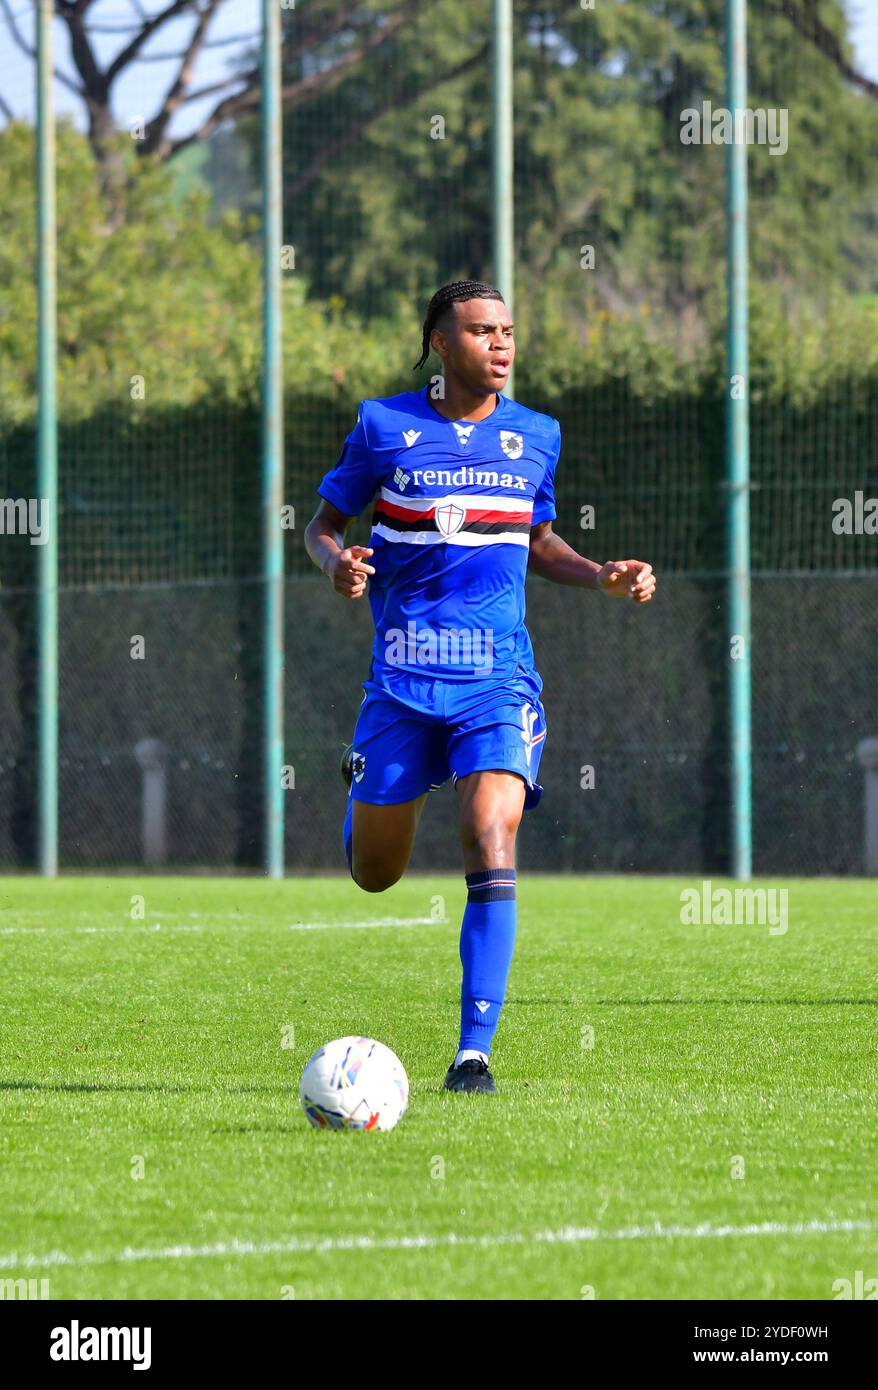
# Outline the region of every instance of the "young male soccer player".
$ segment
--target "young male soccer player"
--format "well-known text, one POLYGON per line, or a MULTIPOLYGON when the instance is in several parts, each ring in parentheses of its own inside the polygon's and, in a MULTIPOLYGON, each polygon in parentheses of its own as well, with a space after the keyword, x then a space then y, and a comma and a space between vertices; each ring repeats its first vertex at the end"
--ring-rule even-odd
POLYGON ((516 933, 515 839, 523 812, 537 805, 543 790, 536 780, 547 729, 531 642, 524 624, 527 570, 553 581, 647 603, 657 583, 649 565, 635 559, 598 564, 579 555, 553 532, 555 471, 560 449, 560 424, 501 395, 515 355, 512 322, 500 292, 485 284, 465 280, 444 286, 431 298, 425 322, 419 369, 433 348, 443 362, 443 387, 364 401, 338 462, 318 486, 322 501, 305 534, 307 551, 340 596, 354 601, 368 591, 375 627, 372 663, 352 742, 341 762, 350 797, 344 827, 345 852, 352 877, 367 892, 381 892, 399 880, 407 865, 427 793, 451 778, 456 789, 467 896, 459 945, 463 972, 459 1048, 443 1084, 451 1091, 496 1091, 488 1061, 505 993, 516 933), (345 530, 375 497, 370 546, 345 546, 345 530))

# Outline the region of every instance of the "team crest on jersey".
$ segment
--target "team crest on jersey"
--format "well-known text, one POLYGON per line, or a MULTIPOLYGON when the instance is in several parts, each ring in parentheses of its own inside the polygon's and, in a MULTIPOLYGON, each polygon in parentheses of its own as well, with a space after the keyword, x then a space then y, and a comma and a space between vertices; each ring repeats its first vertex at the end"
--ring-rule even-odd
POLYGON ((366 756, 361 753, 353 752, 351 758, 351 770, 353 778, 357 783, 360 783, 364 775, 366 764, 366 756))
POLYGON ((523 452, 524 444, 523 436, 513 432, 500 430, 500 439, 501 447, 506 455, 511 459, 516 459, 520 458, 523 452))
POLYGON ((443 504, 436 508, 435 517, 438 530, 444 536, 451 536, 460 530, 464 522, 466 513, 464 509, 458 505, 450 502, 443 504))

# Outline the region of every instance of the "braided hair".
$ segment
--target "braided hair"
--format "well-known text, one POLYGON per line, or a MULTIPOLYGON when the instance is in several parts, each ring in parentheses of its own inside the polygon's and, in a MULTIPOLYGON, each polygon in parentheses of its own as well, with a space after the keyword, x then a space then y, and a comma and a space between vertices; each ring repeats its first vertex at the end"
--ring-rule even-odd
POLYGON ((413 368, 416 372, 426 361, 430 352, 430 341, 432 330, 453 303, 466 301, 474 299, 503 300, 502 294, 490 285, 478 281, 464 280, 443 285, 433 296, 429 303, 423 327, 422 355, 413 368))

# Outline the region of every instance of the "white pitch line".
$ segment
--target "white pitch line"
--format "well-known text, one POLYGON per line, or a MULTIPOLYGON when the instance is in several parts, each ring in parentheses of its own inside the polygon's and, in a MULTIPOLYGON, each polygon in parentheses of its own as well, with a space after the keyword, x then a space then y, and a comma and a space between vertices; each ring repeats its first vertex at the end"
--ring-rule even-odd
POLYGON ((133 923, 129 925, 82 927, 58 926, 50 928, 17 926, 0 928, 0 937, 16 934, 46 934, 54 936, 61 933, 90 935, 99 934, 141 934, 161 931, 190 932, 199 932, 203 929, 196 925, 180 925, 167 927, 159 923, 153 924, 133 923))
POLYGON ((304 931, 328 929, 358 929, 382 927, 408 927, 420 925, 448 925, 448 919, 438 919, 430 917, 410 918, 387 917, 387 918, 367 920, 352 922, 326 922, 298 923, 288 926, 289 931, 304 931))
POLYGON ((0 1269, 22 1270, 171 1260, 318 1253, 365 1250, 414 1250, 464 1246, 483 1247, 536 1244, 570 1244, 605 1241, 735 1238, 766 1236, 796 1236, 876 1231, 878 1224, 866 1221, 815 1221, 788 1224, 768 1222, 739 1226, 702 1224, 695 1226, 665 1225, 639 1226, 607 1231, 592 1227, 567 1227, 557 1231, 497 1233, 477 1236, 456 1234, 377 1238, 366 1236, 341 1238, 301 1239, 295 1238, 262 1243, 235 1240, 202 1246, 178 1245, 155 1249, 127 1249, 107 1254, 88 1252, 76 1257, 61 1251, 52 1251, 42 1256, 13 1254, 0 1256, 0 1269))
MULTIPOLYGON (((156 932, 200 932, 211 927, 239 931, 254 927, 270 927, 283 925, 272 921, 267 923, 239 920, 227 928, 205 917, 205 927, 194 924, 153 924, 133 923, 129 925, 115 925, 84 927, 59 926, 50 928, 43 927, 13 926, 0 928, 0 937, 16 934, 45 934, 67 933, 92 935, 97 934, 129 934, 156 932)), ((431 917, 406 918, 386 917, 386 918, 347 922, 311 922, 287 924, 285 929, 291 931, 338 930, 395 927, 405 928, 423 925, 448 925, 449 918, 438 919, 431 917)))

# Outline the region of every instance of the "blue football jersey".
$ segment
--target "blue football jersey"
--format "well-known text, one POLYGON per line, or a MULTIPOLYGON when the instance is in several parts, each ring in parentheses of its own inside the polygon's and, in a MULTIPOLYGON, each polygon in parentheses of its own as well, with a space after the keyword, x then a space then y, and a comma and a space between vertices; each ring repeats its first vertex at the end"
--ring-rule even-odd
POLYGON ((369 595, 375 627, 373 679, 389 669, 450 680, 511 676, 519 666, 532 670, 533 650, 525 625, 525 585, 531 526, 555 517, 554 476, 560 450, 559 421, 498 394, 495 411, 479 422, 449 421, 434 408, 425 389, 362 402, 355 428, 347 438, 338 464, 324 476, 317 492, 347 516, 357 516, 373 503, 369 595))

